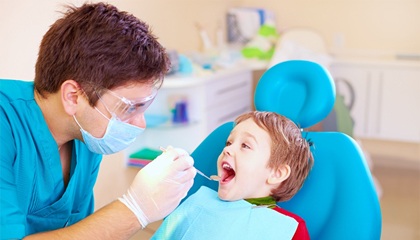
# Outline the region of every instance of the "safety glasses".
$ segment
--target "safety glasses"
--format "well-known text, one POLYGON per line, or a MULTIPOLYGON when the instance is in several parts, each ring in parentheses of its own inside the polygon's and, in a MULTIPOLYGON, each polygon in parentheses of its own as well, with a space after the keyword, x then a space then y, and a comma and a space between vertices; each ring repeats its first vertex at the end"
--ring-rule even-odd
POLYGON ((153 87, 152 94, 146 97, 131 100, 124 97, 118 95, 112 91, 107 89, 97 93, 99 99, 110 113, 115 115, 121 121, 125 122, 136 116, 136 115, 144 112, 150 105, 153 101, 157 93, 157 88, 153 87))

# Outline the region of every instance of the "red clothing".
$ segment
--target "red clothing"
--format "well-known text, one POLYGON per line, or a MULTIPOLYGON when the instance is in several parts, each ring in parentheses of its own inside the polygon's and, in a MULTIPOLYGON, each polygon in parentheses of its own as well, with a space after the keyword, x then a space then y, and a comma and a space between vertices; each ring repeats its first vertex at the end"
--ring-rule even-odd
POLYGON ((306 223, 305 222, 302 218, 295 214, 287 211, 277 206, 272 209, 280 213, 293 218, 298 222, 298 226, 292 240, 309 240, 310 238, 308 231, 306 227, 306 223))

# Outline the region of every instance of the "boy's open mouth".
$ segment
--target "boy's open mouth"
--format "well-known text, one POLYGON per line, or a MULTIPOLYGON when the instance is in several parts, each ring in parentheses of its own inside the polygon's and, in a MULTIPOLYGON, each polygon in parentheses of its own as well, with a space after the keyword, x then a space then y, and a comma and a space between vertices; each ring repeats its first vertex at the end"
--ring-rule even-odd
POLYGON ((222 168, 223 170, 221 178, 222 178, 221 182, 226 183, 232 180, 235 176, 236 175, 234 170, 231 166, 231 165, 225 162, 222 163, 222 168))

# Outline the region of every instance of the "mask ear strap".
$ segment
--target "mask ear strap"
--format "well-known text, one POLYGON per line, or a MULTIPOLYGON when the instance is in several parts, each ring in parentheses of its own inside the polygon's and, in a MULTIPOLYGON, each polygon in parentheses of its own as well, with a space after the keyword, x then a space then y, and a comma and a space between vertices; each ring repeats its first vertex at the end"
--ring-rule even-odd
POLYGON ((79 122, 77 120, 74 114, 73 117, 78 126, 82 129, 83 129, 79 122))

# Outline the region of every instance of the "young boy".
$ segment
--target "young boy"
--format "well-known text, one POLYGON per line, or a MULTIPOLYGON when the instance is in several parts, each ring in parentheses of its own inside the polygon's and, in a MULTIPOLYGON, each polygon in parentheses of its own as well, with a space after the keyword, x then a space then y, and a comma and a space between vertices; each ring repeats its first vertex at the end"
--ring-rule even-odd
POLYGON ((313 159, 308 142, 302 137, 300 129, 290 120, 285 117, 275 113, 254 111, 239 116, 235 121, 235 126, 228 137, 225 147, 217 160, 218 176, 220 177, 218 193, 204 187, 201 188, 176 209, 163 223, 153 237, 160 239, 229 239, 310 239, 305 223, 301 218, 278 207, 275 202, 290 200, 302 186, 313 164, 313 159))

